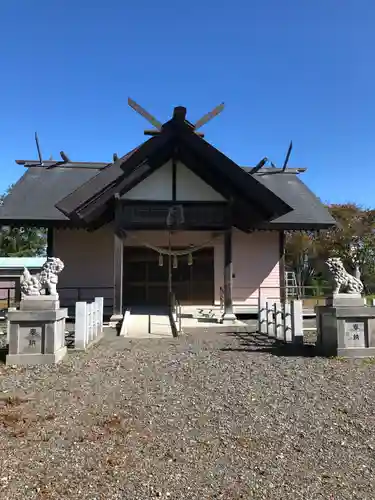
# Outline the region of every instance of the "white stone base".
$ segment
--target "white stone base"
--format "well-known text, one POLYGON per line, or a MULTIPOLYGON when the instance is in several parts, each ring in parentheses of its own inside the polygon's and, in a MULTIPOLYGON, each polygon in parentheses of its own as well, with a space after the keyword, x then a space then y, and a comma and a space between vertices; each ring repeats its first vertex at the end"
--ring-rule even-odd
POLYGON ((56 364, 66 355, 67 351, 65 344, 65 320, 67 316, 67 309, 60 309, 56 310, 22 310, 8 311, 9 327, 9 353, 6 359, 6 365, 26 365, 49 364, 56 364))
POLYGON ((130 310, 127 310, 125 313, 124 317, 123 317, 121 330, 119 334, 119 336, 127 336, 128 334, 128 329, 131 316, 130 310))
POLYGON ((225 313, 221 318, 220 323, 228 325, 237 323, 237 319, 235 314, 233 313, 225 313))
POLYGON ((67 347, 65 346, 52 354, 43 354, 39 353, 33 354, 8 354, 6 357, 6 365, 23 365, 21 366, 30 365, 50 365, 59 363, 67 354, 67 347))
POLYGON ((124 317, 123 314, 117 314, 111 316, 109 322, 109 327, 114 328, 116 328, 117 324, 122 321, 124 317))
POLYGON ((75 345, 73 350, 82 352, 86 351, 101 341, 104 335, 104 329, 101 330, 101 331, 95 339, 91 341, 84 347, 80 344, 75 341, 75 345))
POLYGON ((59 297, 58 295, 40 295, 36 296, 24 296, 20 303, 20 311, 36 311, 53 310, 57 310, 60 308, 59 297))
POLYGON ((357 293, 353 294, 345 293, 339 293, 327 298, 326 301, 326 305, 332 307, 360 307, 364 305, 364 299, 361 295, 357 293))

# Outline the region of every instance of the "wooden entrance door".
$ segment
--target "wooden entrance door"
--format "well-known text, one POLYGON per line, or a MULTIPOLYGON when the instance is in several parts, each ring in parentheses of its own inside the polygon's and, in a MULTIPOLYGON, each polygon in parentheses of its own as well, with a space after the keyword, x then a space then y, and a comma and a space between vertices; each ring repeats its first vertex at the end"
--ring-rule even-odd
MULTIPOLYGON (((158 306, 164 306, 168 304, 168 255, 163 255, 163 266, 159 266, 159 253, 143 247, 124 247, 124 265, 123 302, 125 306, 139 306, 143 305, 158 306)), ((177 257, 177 268, 172 268, 172 288, 181 304, 214 304, 214 253, 213 248, 205 248, 193 253, 193 264, 189 266, 187 256, 177 257)))

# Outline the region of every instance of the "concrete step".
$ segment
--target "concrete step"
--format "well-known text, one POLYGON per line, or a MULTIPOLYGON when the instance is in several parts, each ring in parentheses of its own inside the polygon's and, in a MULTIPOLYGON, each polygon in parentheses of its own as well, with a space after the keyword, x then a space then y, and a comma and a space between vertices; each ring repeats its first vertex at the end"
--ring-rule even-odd
POLYGON ((172 337, 172 333, 170 324, 169 317, 165 315, 157 315, 137 314, 134 315, 130 314, 126 320, 126 326, 120 334, 130 338, 153 338, 172 337))
POLYGON ((228 328, 237 327, 247 327, 247 323, 238 320, 234 322, 231 325, 219 323, 218 321, 206 319, 202 320, 195 318, 190 317, 186 318, 182 318, 182 330, 185 331, 189 329, 200 328, 215 328, 218 330, 228 330, 228 328))
POLYGON ((221 311, 219 306, 196 306, 181 306, 181 318, 189 318, 213 320, 214 321, 219 320, 221 316, 221 311))

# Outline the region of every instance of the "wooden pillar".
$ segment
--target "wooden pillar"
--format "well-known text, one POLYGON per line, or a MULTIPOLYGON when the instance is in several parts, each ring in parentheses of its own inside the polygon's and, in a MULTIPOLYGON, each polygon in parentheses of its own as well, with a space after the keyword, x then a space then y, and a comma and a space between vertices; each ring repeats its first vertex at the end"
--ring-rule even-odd
POLYGON ((122 238, 115 233, 114 236, 114 276, 113 299, 113 313, 111 319, 111 323, 122 319, 123 315, 123 256, 124 244, 122 238))
POLYGON ((53 257, 54 255, 54 228, 52 227, 48 227, 47 230, 47 257, 53 257))
POLYGON ((232 289, 233 285, 232 282, 233 274, 232 251, 232 228, 224 232, 224 310, 222 318, 222 322, 232 322, 236 320, 236 317, 233 312, 232 293, 232 289))
POLYGON ((285 268, 285 235, 284 231, 280 231, 279 234, 279 272, 280 294, 280 298, 281 302, 285 302, 286 298, 286 291, 285 268))
POLYGON ((17 277, 15 281, 15 301, 17 305, 18 306, 21 300, 22 296, 21 290, 20 277, 17 277))
POLYGON ((123 269, 124 247, 124 243, 123 239, 120 235, 119 228, 121 228, 122 211, 122 207, 119 194, 115 194, 115 206, 114 213, 115 211, 114 224, 114 244, 113 263, 114 267, 113 298, 113 308, 112 315, 110 319, 110 326, 114 327, 118 327, 119 322, 123 319, 123 269))

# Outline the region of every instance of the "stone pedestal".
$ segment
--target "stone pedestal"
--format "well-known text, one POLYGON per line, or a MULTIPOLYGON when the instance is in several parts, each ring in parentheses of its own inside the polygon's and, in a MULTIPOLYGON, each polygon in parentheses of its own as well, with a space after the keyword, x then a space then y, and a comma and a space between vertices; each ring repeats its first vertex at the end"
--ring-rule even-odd
POLYGON ((23 298, 20 303, 20 311, 43 311, 58 310, 60 307, 60 303, 58 297, 49 295, 41 295, 39 296, 31 296, 23 298))
POLYGON ((317 345, 320 354, 327 356, 335 356, 353 358, 375 356, 375 307, 364 305, 364 300, 360 295, 342 294, 337 294, 327 300, 327 306, 318 306, 315 308, 316 314, 317 330, 318 334, 317 345))
POLYGON ((220 323, 228 325, 236 324, 237 322, 237 318, 235 314, 233 313, 225 313, 221 316, 220 321, 220 323))
POLYGON ((340 293, 342 294, 337 294, 327 298, 326 301, 326 306, 333 307, 339 307, 337 308, 346 307, 361 307, 365 305, 365 299, 359 294, 354 294, 340 293))
POLYGON ((65 321, 68 314, 67 309, 60 308, 58 298, 51 296, 30 296, 21 300, 20 309, 8 312, 9 327, 9 353, 6 358, 6 364, 11 365, 21 365, 54 364, 59 362, 67 353, 67 349, 65 346, 65 321))
POLYGON ((118 325, 121 324, 124 318, 124 315, 122 314, 113 314, 110 318, 109 323, 109 327, 114 328, 118 328, 118 325))

